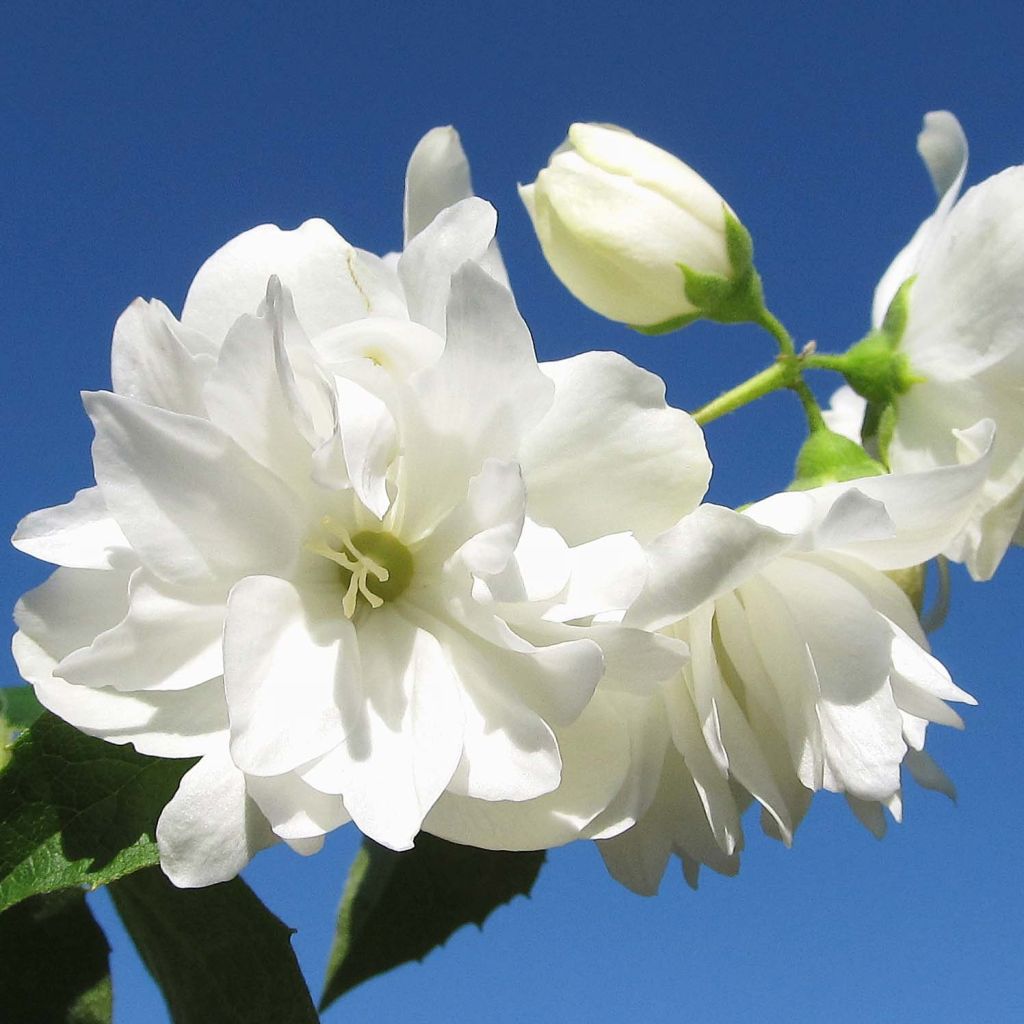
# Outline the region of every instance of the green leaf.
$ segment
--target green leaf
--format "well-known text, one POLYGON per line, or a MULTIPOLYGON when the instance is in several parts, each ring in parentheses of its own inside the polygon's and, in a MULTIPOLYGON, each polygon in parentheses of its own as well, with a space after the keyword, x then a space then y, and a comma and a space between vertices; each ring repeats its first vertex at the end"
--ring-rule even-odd
POLYGON ((31 686, 23 685, 0 689, 0 713, 10 726, 19 730, 27 729, 44 711, 31 686))
POLYGON ((8 764, 12 756, 10 747, 18 737, 44 710, 38 701, 31 687, 25 685, 0 689, 0 772, 8 764))
POLYGON ((337 932, 330 955, 320 1011, 356 985, 408 961, 421 959, 466 923, 481 925, 493 910, 519 894, 528 895, 545 859, 544 852, 489 851, 453 844, 421 832, 412 851, 396 853, 366 839, 352 865, 341 902, 337 932))
POLYGON ((31 896, 83 884, 94 888, 159 861, 154 834, 156 820, 194 760, 165 760, 140 755, 128 746, 111 744, 82 734, 48 712, 43 714, 13 747, 13 759, 0 776, 0 911, 31 896))
POLYGON ((318 1017, 289 940, 293 931, 274 916, 240 878, 201 889, 177 889, 156 867, 113 882, 110 891, 117 909, 142 958, 162 990, 174 1024, 316 1024, 318 1017))
POLYGON ((86 903, 82 890, 66 890, 62 892, 32 897, 0 916, 0 963, 3 969, 3 981, 0 996, 4 1020, 45 1024, 111 1024, 112 994, 108 960, 109 946, 86 903))

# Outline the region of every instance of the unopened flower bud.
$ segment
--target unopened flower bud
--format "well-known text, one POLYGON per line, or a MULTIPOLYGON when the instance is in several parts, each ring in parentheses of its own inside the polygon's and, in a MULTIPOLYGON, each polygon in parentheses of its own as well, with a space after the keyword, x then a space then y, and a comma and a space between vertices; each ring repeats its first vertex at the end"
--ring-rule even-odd
POLYGON ((717 319, 716 310, 733 307, 737 283, 745 299, 752 274, 750 237, 722 198, 701 176, 673 155, 618 127, 576 123, 534 183, 519 188, 547 260, 558 277, 581 302, 608 318, 654 332, 678 328, 702 315, 717 319))

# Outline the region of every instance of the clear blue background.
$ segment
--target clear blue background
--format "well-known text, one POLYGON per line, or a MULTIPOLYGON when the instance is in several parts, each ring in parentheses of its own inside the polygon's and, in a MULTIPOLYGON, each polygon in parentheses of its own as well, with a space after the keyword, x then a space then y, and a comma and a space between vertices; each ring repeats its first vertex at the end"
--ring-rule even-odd
MULTIPOLYGON (((91 480, 88 427, 76 393, 109 385, 108 346, 115 317, 137 295, 161 297, 177 310, 196 267, 220 244, 251 225, 326 216, 353 243, 380 252, 399 247, 404 160, 421 134, 437 123, 455 123, 473 162, 477 190, 500 209, 500 237, 518 299, 544 359, 592 348, 615 348, 666 377, 672 402, 690 409, 770 361, 773 342, 749 328, 698 327, 650 341, 590 314, 565 293, 544 264, 514 187, 532 178, 574 119, 617 122, 676 152, 713 181, 752 230, 771 305, 799 339, 839 349, 864 333, 873 283, 934 201, 913 144, 924 111, 946 107, 958 113, 972 142, 971 182, 1024 159, 1023 10, 1020 4, 764 3, 433 3, 127 5, 18 4, 6 8, 0 50, 4 185, 0 193, 3 298, 0 308, 4 371, 0 522, 8 532, 31 509, 62 502, 91 480)), ((366 984, 329 1011, 326 1020, 474 1021, 959 1022, 1024 1020, 1021 909, 1022 551, 1013 551, 992 583, 976 587, 957 574, 952 619, 935 638, 936 651, 982 706, 968 711, 966 734, 933 728, 928 746, 960 785, 959 806, 909 786, 905 823, 879 844, 853 821, 839 798, 820 798, 789 852, 751 830, 739 878, 707 877, 695 894, 671 871, 657 899, 637 898, 610 881, 590 844, 555 852, 534 891, 417 964, 366 984)), ((259 856, 246 877, 292 927, 302 967, 318 992, 339 890, 359 837, 349 828, 311 860, 278 849, 259 856)), ((796 403, 781 395, 708 428, 715 501, 741 503, 785 486, 802 427, 796 403)), ((100 893, 94 903, 112 944, 118 1024, 165 1020, 160 999, 100 893)), ((2 607, 45 577, 46 567, 10 550, 4 558, 2 607)))

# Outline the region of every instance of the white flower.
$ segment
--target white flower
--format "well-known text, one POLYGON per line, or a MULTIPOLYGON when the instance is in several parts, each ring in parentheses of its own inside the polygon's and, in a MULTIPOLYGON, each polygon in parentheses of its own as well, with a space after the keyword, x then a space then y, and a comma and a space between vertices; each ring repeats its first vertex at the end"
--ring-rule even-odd
POLYGON ((541 369, 493 245, 495 211, 467 192, 469 174, 454 131, 440 128, 416 148, 407 180, 406 247, 396 264, 354 249, 321 220, 287 231, 263 225, 231 241, 200 268, 178 322, 160 303, 135 302, 117 323, 112 356, 114 392, 85 395, 96 432, 93 455, 97 484, 66 505, 32 514, 19 525, 17 547, 63 566, 18 604, 14 655, 44 704, 83 731, 162 757, 198 756, 156 827, 164 870, 180 886, 204 885, 234 876, 258 849, 281 838, 304 854, 319 849, 325 833, 351 819, 369 836, 394 849, 408 848, 434 807, 442 834, 471 845, 497 842, 486 808, 529 804, 518 841, 532 849, 624 827, 604 814, 629 770, 629 736, 590 699, 619 646, 661 658, 665 675, 681 661, 676 647, 623 627, 576 625, 625 608, 644 582, 641 545, 698 502, 711 472, 700 431, 686 415, 666 407, 660 382, 615 355, 588 354, 541 369))
POLYGON ((887 456, 894 472, 905 473, 951 463, 956 457, 957 441, 953 433, 987 416, 998 425, 988 480, 977 513, 945 553, 966 564, 974 579, 987 579, 993 574, 1015 534, 1019 542, 1024 504, 1024 288, 1024 167, 1011 167, 971 189, 956 202, 966 167, 967 149, 961 128, 951 113, 928 114, 918 145, 940 197, 937 212, 924 223, 882 278, 875 296, 874 319, 877 327, 899 285, 911 277, 908 318, 897 350, 907 358, 910 374, 919 381, 898 399, 896 422, 887 456))
POLYGON ((671 853, 679 856, 692 885, 702 862, 724 873, 735 873, 742 841, 740 816, 751 796, 762 805, 764 829, 788 843, 817 789, 843 793, 859 818, 875 831, 884 830, 883 805, 898 819, 901 812, 901 764, 924 784, 949 790, 951 786, 924 751, 926 723, 962 724, 946 700, 972 702, 931 654, 911 602, 885 572, 920 563, 942 548, 970 516, 990 460, 991 423, 983 423, 962 435, 975 457, 971 463, 903 477, 884 476, 775 495, 739 513, 707 504, 652 542, 650 580, 624 622, 661 631, 690 645, 691 661, 661 688, 660 699, 636 704, 636 722, 657 780, 648 790, 649 808, 634 828, 599 845, 611 871, 621 882, 642 893, 655 892, 671 853))
POLYGON ((571 125, 566 142, 556 150, 533 184, 519 187, 547 261, 563 283, 582 303, 608 318, 637 326, 655 326, 695 313, 695 306, 687 299, 680 264, 702 273, 731 279, 734 271, 726 248, 726 203, 705 180, 675 156, 618 127, 578 123, 571 125))

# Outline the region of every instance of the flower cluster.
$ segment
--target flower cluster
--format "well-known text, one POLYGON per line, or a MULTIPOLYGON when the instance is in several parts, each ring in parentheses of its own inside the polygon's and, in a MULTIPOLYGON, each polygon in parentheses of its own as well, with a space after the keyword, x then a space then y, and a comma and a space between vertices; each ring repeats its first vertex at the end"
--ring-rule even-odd
MULTIPOLYGON (((112 391, 88 394, 96 486, 21 521, 14 545, 60 567, 16 607, 15 658, 44 705, 83 732, 160 757, 198 758, 158 821, 162 869, 180 887, 231 879, 258 850, 281 840, 303 855, 319 849, 326 833, 350 821, 380 845, 408 850, 420 831, 484 849, 531 850, 596 838, 613 876, 640 892, 654 892, 673 853, 693 882, 700 865, 735 871, 746 805, 760 803, 765 830, 789 843, 817 790, 844 793, 856 815, 876 832, 901 811, 901 768, 934 789, 951 786, 924 750, 927 723, 961 724, 948 702, 972 702, 931 655, 914 605, 889 574, 959 551, 979 575, 989 575, 1021 518, 1024 442, 1010 409, 1021 395, 1019 320, 1001 305, 1020 251, 1016 219, 1001 214, 1020 189, 1020 168, 1005 172, 951 207, 950 193, 880 288, 886 307, 905 277, 915 276, 900 346, 921 381, 901 401, 886 474, 778 494, 738 511, 702 503, 712 470, 698 421, 666 403, 662 381, 613 352, 539 364, 495 244, 496 211, 475 195, 457 134, 441 127, 419 142, 407 167, 404 251, 382 258, 352 246, 324 221, 254 228, 223 246, 197 272, 179 318, 159 302, 136 300, 117 321, 112 343, 112 391), (992 298, 979 314, 962 296, 986 285, 992 298)), ((726 307, 738 281, 755 282, 748 237, 715 191, 677 159, 620 130, 581 124, 523 197, 554 269, 578 296, 613 318, 648 327, 726 307)))

